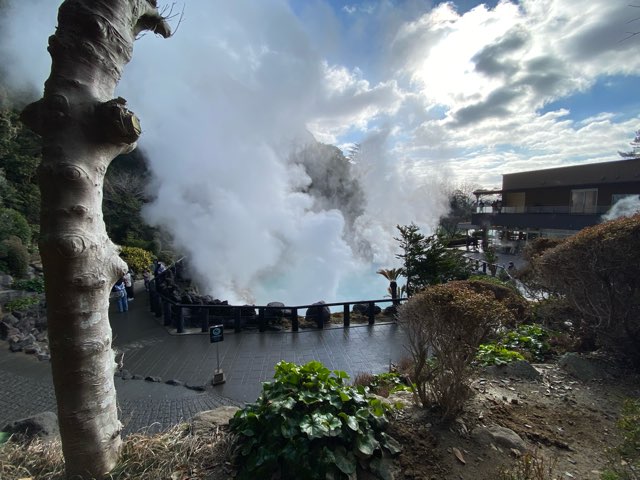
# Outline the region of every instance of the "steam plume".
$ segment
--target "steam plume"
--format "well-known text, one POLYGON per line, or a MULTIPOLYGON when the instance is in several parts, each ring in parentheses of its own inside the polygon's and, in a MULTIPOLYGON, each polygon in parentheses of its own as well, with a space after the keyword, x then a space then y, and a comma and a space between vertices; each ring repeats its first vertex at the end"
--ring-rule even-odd
MULTIPOLYGON (((326 62, 285 1, 258 2, 245 0, 218 3, 207 0, 188 1, 177 35, 162 43, 148 36, 136 42, 134 58, 125 71, 119 91, 142 120, 144 131, 140 146, 147 152, 154 177, 152 188, 156 200, 144 211, 148 222, 169 230, 196 270, 203 291, 218 298, 263 304, 273 300, 294 304, 382 297, 386 292, 386 281, 374 272, 377 268, 396 266, 395 225, 415 222, 427 229, 432 228, 446 208, 438 177, 428 180, 390 154, 388 129, 383 128, 363 139, 355 165, 346 164, 337 150, 318 145, 306 127, 316 121, 330 122, 327 104, 337 102, 327 85, 326 62)), ((45 48, 47 36, 54 31, 55 11, 60 2, 40 0, 9 0, 10 18, 0 25, 1 60, 9 63, 15 83, 34 85, 40 90, 50 64, 45 48), (40 24, 29 27, 36 11, 40 24)))

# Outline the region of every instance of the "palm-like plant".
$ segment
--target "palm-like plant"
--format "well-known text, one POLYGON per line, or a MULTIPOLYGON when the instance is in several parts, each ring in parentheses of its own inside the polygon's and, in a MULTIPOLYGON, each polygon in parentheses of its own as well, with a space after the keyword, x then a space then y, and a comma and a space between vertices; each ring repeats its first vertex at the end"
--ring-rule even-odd
POLYGON ((391 269, 380 269, 375 272, 386 278, 390 283, 389 289, 394 305, 396 304, 396 300, 398 297, 398 292, 396 280, 404 273, 404 268, 393 268, 391 269))

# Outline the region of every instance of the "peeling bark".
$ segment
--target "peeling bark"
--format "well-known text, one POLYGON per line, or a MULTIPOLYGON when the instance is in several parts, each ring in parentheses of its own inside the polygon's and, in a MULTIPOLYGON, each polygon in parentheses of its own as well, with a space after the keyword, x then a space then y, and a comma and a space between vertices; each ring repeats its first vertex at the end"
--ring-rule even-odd
POLYGON ((42 198, 40 249, 45 275, 45 287, 53 379, 58 407, 58 415, 67 475, 74 478, 101 478, 115 466, 121 442, 113 376, 116 366, 111 346, 112 336, 108 317, 109 293, 112 286, 125 271, 126 265, 120 258, 117 246, 108 239, 102 213, 103 182, 108 165, 117 155, 133 150, 141 132, 138 120, 127 108, 125 99, 112 97, 124 67, 131 57, 136 36, 145 29, 166 37, 170 35, 170 28, 158 11, 155 0, 66 0, 59 8, 57 32, 49 38, 49 51, 52 58, 51 74, 46 82, 43 98, 25 108, 22 117, 24 123, 43 137, 43 158, 38 172, 42 198))

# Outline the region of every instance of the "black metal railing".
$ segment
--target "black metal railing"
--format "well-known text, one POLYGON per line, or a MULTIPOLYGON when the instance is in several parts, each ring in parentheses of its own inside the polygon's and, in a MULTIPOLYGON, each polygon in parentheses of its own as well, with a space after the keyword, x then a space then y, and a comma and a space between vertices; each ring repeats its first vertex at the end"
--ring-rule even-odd
POLYGON ((291 330, 295 332, 299 331, 300 325, 299 311, 306 310, 306 318, 313 320, 319 329, 324 328, 327 322, 325 306, 329 311, 329 320, 331 315, 330 307, 342 306, 343 315, 343 328, 349 328, 351 324, 352 306, 363 305, 358 309, 361 314, 366 315, 369 325, 374 325, 376 315, 382 312, 382 308, 378 311, 376 307, 380 304, 390 303, 393 307, 401 304, 407 298, 365 300, 329 303, 318 303, 306 305, 288 306, 209 304, 183 304, 168 298, 156 290, 153 285, 149 292, 150 308, 158 318, 162 316, 165 326, 174 326, 177 333, 185 333, 185 322, 188 318, 191 324, 198 324, 203 332, 207 332, 210 325, 221 324, 232 326, 235 332, 240 332, 249 321, 257 321, 258 331, 263 332, 267 330, 268 321, 277 318, 289 318, 291 322, 291 330))

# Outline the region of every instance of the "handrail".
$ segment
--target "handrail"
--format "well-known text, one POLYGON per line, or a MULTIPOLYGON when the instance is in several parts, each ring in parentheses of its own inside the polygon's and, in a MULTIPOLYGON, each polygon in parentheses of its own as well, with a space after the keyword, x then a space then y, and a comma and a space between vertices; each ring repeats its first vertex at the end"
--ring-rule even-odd
MULTIPOLYGON (((343 306, 343 326, 347 329, 350 325, 351 305, 367 305, 368 324, 372 326, 375 322, 375 306, 379 303, 392 303, 397 306, 408 298, 364 300, 289 306, 249 305, 207 304, 185 304, 169 298, 156 290, 154 285, 150 291, 150 304, 157 317, 164 316, 164 326, 176 325, 177 333, 184 333, 184 317, 182 309, 197 310, 200 317, 201 331, 206 332, 209 326, 209 310, 226 309, 231 314, 225 316, 234 320, 234 330, 240 333, 242 324, 242 309, 249 309, 258 311, 258 324, 260 332, 264 332, 266 328, 266 315, 269 310, 288 312, 281 317, 290 317, 292 321, 292 331, 297 332, 299 328, 298 309, 305 309, 343 306), (174 310, 176 314, 176 322, 172 321, 174 310)), ((319 328, 324 328, 324 316, 320 312, 315 320, 319 328)))

